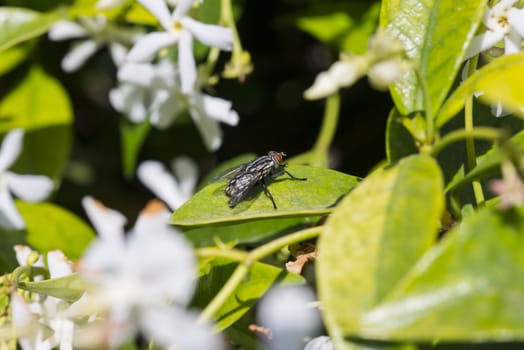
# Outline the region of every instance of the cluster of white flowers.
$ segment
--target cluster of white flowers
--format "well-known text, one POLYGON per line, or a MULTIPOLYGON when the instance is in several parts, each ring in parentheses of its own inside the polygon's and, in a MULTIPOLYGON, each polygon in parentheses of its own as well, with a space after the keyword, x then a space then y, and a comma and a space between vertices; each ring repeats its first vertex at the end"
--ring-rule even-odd
MULTIPOLYGON (((82 38, 64 58, 61 64, 64 70, 70 72, 77 70, 102 46, 108 45, 115 64, 118 68, 118 76, 119 86, 110 92, 110 102, 116 110, 124 114, 133 122, 138 123, 149 119, 152 125, 161 129, 169 127, 183 111, 188 111, 201 134, 208 149, 213 151, 219 148, 222 142, 222 134, 219 121, 233 126, 238 124, 239 118, 230 101, 207 95, 201 92, 193 50, 193 40, 196 39, 206 45, 228 51, 232 49, 233 36, 230 28, 198 22, 188 15, 196 0, 179 0, 171 14, 165 0, 138 0, 139 4, 149 11, 157 20, 163 30, 145 34, 115 25, 102 15, 91 18, 80 18, 77 22, 61 21, 50 30, 49 37, 53 40, 78 39, 82 38), (162 56, 160 52, 172 47, 177 47, 177 62, 162 56)), ((123 1, 105 0, 97 4, 98 8, 112 8, 125 5, 123 1)))
MULTIPOLYGON (((222 342, 219 336, 213 334, 209 325, 197 323, 196 313, 186 309, 194 293, 196 281, 196 262, 192 248, 185 238, 166 224, 170 214, 164 205, 157 201, 151 202, 139 216, 132 230, 126 234, 123 229, 127 219, 120 213, 107 208, 92 198, 84 197, 83 205, 99 236, 88 248, 78 266, 79 275, 92 285, 80 299, 73 303, 49 296, 45 297, 34 292, 29 300, 16 292, 12 296, 13 327, 22 349, 51 349, 58 346, 62 349, 71 349, 75 347, 89 347, 114 348, 134 339, 138 332, 163 347, 181 349, 222 349, 222 342)), ((72 265, 59 250, 47 253, 47 266, 51 279, 73 274, 72 265)), ((30 265, 36 267, 44 267, 43 258, 26 246, 16 246, 16 255, 20 265, 30 265)))

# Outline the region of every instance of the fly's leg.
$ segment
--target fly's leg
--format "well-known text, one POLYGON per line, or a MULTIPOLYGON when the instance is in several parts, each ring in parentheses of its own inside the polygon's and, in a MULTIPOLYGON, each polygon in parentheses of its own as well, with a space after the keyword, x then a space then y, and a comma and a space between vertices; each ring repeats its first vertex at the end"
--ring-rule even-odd
POLYGON ((265 194, 272 202, 274 209, 277 209, 277 207, 273 197, 269 190, 265 181, 262 181, 261 184, 263 188, 265 194))
POLYGON ((293 180, 305 181, 308 179, 306 178, 299 178, 292 175, 292 174, 285 170, 282 170, 293 180))

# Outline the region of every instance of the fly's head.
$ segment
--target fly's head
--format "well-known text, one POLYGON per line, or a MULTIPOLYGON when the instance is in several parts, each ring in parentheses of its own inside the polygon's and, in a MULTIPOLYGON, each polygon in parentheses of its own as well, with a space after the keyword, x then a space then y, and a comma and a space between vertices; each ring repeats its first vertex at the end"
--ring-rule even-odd
POLYGON ((278 167, 283 165, 284 163, 284 159, 287 155, 283 152, 269 151, 268 154, 268 156, 272 158, 274 165, 275 168, 279 168, 278 167))

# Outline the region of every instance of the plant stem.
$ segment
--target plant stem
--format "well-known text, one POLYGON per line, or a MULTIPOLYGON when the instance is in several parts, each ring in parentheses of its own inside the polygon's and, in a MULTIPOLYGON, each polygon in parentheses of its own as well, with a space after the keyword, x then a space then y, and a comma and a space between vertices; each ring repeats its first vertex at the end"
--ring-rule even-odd
POLYGON ((332 142, 336 129, 338 121, 339 113, 340 101, 340 97, 339 93, 335 93, 327 98, 326 101, 325 110, 323 118, 323 122, 317 139, 313 148, 314 151, 317 152, 327 153, 328 149, 332 142))
MULTIPOLYGON (((466 100, 465 103, 464 120, 465 130, 470 131, 474 130, 473 113, 473 96, 470 95, 466 100)), ((470 171, 476 167, 476 157, 475 142, 473 138, 470 137, 466 139, 466 151, 467 157, 468 171, 470 171)), ((484 201, 485 199, 480 181, 478 180, 472 180, 472 186, 475 200, 478 205, 484 201)), ((473 74, 477 66, 478 56, 474 56, 469 63, 468 72, 468 76, 473 74)))
POLYGON ((423 95, 423 100, 425 112, 426 128, 426 138, 425 143, 429 144, 429 145, 433 144, 435 137, 435 128, 432 108, 431 103, 430 96, 427 84, 425 79, 422 75, 418 68, 414 70, 416 75, 423 95))
POLYGON ((466 139, 470 138, 474 138, 485 139, 494 141, 499 140, 505 136, 499 129, 488 127, 478 127, 472 130, 459 129, 449 133, 442 138, 433 148, 430 153, 432 156, 436 156, 448 146, 453 143, 466 139))
MULTIPOLYGON (((211 319, 225 302, 235 291, 250 271, 252 264, 288 245, 314 238, 320 234, 322 227, 317 226, 311 228, 305 229, 277 239, 259 247, 248 253, 241 252, 245 255, 241 262, 236 268, 231 276, 222 288, 201 313, 198 322, 201 323, 211 319)), ((197 250, 197 255, 202 256, 213 256, 212 253, 215 252, 220 257, 228 257, 221 248, 214 250, 210 248, 206 248, 197 250)), ((240 253, 236 252, 230 256, 235 260, 240 256, 240 253)))

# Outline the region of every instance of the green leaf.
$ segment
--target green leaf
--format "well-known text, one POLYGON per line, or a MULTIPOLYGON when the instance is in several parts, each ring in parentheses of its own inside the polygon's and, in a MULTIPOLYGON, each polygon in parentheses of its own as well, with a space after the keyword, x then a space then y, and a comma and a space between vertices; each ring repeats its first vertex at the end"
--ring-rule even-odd
MULTIPOLYGON (((228 327, 245 314, 270 287, 277 283, 286 284, 304 284, 305 281, 302 276, 290 273, 284 270, 271 265, 257 262, 253 265, 247 278, 235 291, 231 296, 222 306, 215 316, 215 330, 220 331, 228 327)), ((193 303, 197 307, 201 308, 205 307, 210 300, 222 288, 233 272, 238 263, 220 259, 210 261, 208 260, 201 262, 201 268, 199 284, 193 303)))
POLYGON ((432 245, 436 238, 440 219, 444 205, 444 199, 442 193, 443 182, 440 170, 434 159, 424 155, 415 155, 401 160, 396 166, 378 170, 369 176, 344 199, 328 219, 318 243, 318 250, 322 257, 316 264, 320 299, 324 310, 324 318, 330 334, 340 334, 344 336, 358 336, 359 316, 372 308, 385 297, 401 278, 432 245))
POLYGON ((84 251, 87 246, 95 236, 93 230, 83 221, 75 215, 58 206, 48 203, 30 203, 17 201, 16 205, 25 221, 27 234, 26 239, 27 243, 41 253, 45 253, 50 250, 59 249, 70 259, 76 259, 81 257, 84 251))
POLYGON ((466 98, 476 92, 483 92, 479 99, 487 103, 495 103, 500 102, 504 108, 524 117, 524 95, 522 92, 522 82, 521 77, 524 76, 524 53, 519 53, 513 55, 503 56, 496 59, 492 62, 478 70, 458 87, 445 103, 437 117, 437 125, 442 126, 452 118, 463 108, 466 98))
POLYGON ((310 4, 305 10, 294 16, 297 27, 303 31, 308 33, 321 41, 334 47, 339 51, 344 51, 356 54, 361 54, 365 52, 369 38, 375 31, 380 7, 379 2, 342 2, 338 1, 330 2, 323 1, 310 4))
POLYGON ((257 242, 272 237, 282 235, 291 230, 295 231, 298 228, 318 221, 319 217, 297 217, 295 218, 287 218, 267 219, 230 225, 211 225, 193 229, 183 233, 192 243, 195 248, 199 247, 214 246, 216 238, 223 243, 234 242, 237 244, 257 242))
POLYGON ((35 46, 36 40, 31 40, 12 47, 0 53, 0 75, 4 74, 16 67, 19 64, 24 61, 35 46))
POLYGON ((321 215, 331 212, 339 199, 343 196, 358 183, 358 178, 332 170, 308 166, 290 165, 285 169, 297 177, 307 178, 307 181, 292 180, 285 173, 272 181, 268 187, 279 209, 274 209, 270 199, 266 197, 261 189, 257 188, 252 191, 252 195, 231 209, 228 204, 229 198, 224 193, 226 182, 210 184, 197 193, 188 201, 174 212, 172 219, 172 224, 180 226, 192 226, 243 221, 254 219, 321 215))
MULTIPOLYGON (((382 3, 380 22, 381 27, 403 43, 408 55, 418 69, 427 86, 431 107, 431 113, 435 113, 439 109, 451 86, 462 62, 464 54, 476 30, 485 10, 486 0, 457 1, 451 0, 389 0, 382 3)), ((415 111, 425 110, 421 87, 414 72, 406 73, 405 78, 392 85, 391 92, 396 106, 400 113, 406 115, 415 111)))
POLYGON ((72 141, 72 125, 58 125, 35 130, 25 134, 22 153, 12 168, 13 171, 22 174, 41 174, 49 176, 58 184, 61 180, 65 170, 69 158, 72 141))
POLYGON ((0 230, 0 274, 8 273, 13 271, 19 265, 15 254, 14 245, 27 245, 23 231, 12 231, 0 230))
POLYGON ((28 291, 51 296, 71 302, 77 301, 90 286, 88 283, 82 280, 76 273, 62 277, 35 282, 19 282, 18 287, 28 291))
POLYGON ((418 151, 413 137, 409 131, 402 123, 402 118, 407 118, 400 115, 394 107, 388 117, 386 132, 386 152, 388 163, 390 164, 397 161, 406 156, 417 153, 418 151))
POLYGON ((140 123, 133 123, 127 120, 122 119, 120 123, 121 142, 122 152, 122 157, 123 169, 125 177, 129 179, 133 178, 135 174, 136 163, 139 152, 151 128, 151 124, 147 120, 140 123))
POLYGON ((522 311, 524 300, 524 256, 521 251, 524 244, 524 213, 522 208, 502 213, 492 208, 483 208, 474 214, 469 216, 421 259, 398 287, 379 306, 363 315, 360 327, 360 334, 374 338, 431 341, 435 339, 446 342, 501 341, 524 340, 524 315, 522 311))
POLYGON ((24 8, 10 7, 0 7, 0 52, 1 52, 17 44, 45 33, 55 22, 61 18, 64 14, 62 10, 44 14, 24 8))
POLYGON ((50 76, 38 65, 33 65, 25 77, 17 87, 8 94, 0 103, 0 133, 6 132, 15 128, 22 128, 28 131, 50 126, 63 125, 71 125, 73 114, 71 104, 68 95, 58 80, 50 76))

